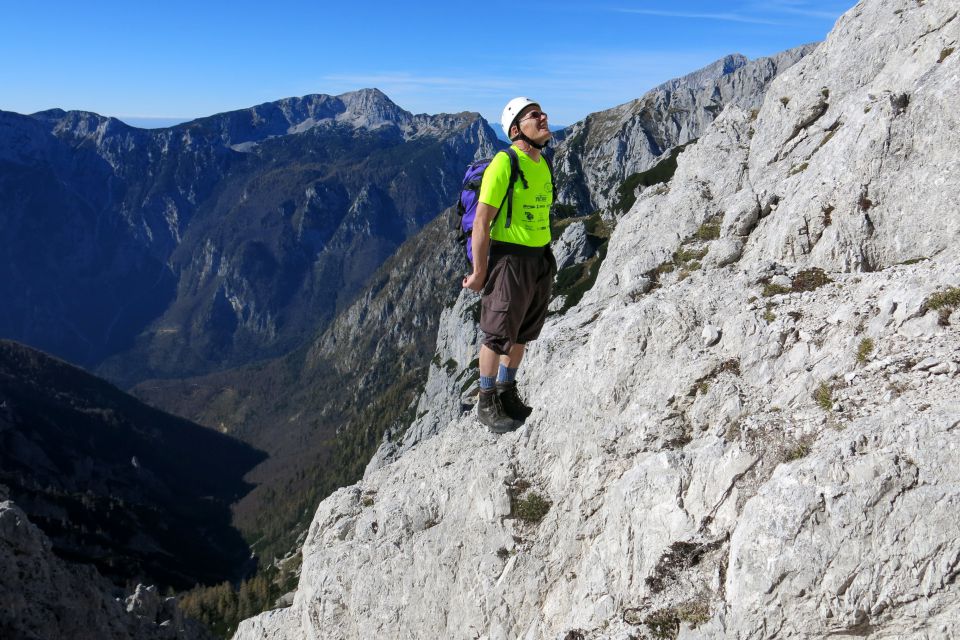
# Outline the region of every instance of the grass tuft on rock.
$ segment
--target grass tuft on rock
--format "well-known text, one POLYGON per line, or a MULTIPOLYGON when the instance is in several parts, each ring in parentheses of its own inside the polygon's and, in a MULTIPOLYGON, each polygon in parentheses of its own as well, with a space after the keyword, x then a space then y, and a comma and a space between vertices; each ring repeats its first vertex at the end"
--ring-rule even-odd
POLYGON ((960 287, 952 287, 932 295, 925 302, 925 306, 929 309, 939 311, 939 325, 944 326, 949 325, 949 317, 960 304, 960 287))
POLYGON ((928 298, 926 303, 928 308, 936 310, 946 307, 954 308, 960 305, 960 287, 953 287, 944 291, 936 293, 928 298))
POLYGON ((529 492, 524 498, 519 497, 531 487, 529 482, 523 479, 517 479, 508 489, 511 508, 509 517, 516 518, 527 522, 536 523, 540 522, 550 509, 552 503, 536 492, 529 492))
POLYGON ((785 462, 788 462, 800 459, 806 457, 810 452, 812 444, 812 438, 808 436, 803 436, 784 451, 783 458, 785 462))
POLYGON ((833 282, 821 268, 812 268, 807 270, 801 271, 792 279, 792 292, 801 292, 812 291, 820 287, 833 282))
POLYGON ((859 344, 857 350, 856 359, 859 364, 865 364, 870 355, 873 351, 875 346, 874 341, 868 337, 862 339, 859 344))
POLYGON ((789 287, 772 283, 766 283, 763 288, 762 293, 762 297, 770 297, 790 293, 793 290, 789 287))
POLYGON ((772 308, 773 305, 771 303, 767 303, 764 313, 762 314, 762 318, 769 324, 773 322, 776 318, 776 314, 773 313, 772 308))
POLYGON ((702 624, 706 623, 710 618, 710 610, 707 602, 697 601, 690 601, 682 604, 677 607, 677 615, 680 620, 689 624, 691 628, 695 628, 702 624))
POLYGON ((832 411, 833 407, 832 388, 828 383, 824 381, 818 386, 813 395, 813 397, 818 406, 828 412, 832 411))
POLYGON ((659 640, 672 640, 678 637, 679 631, 680 620, 675 610, 670 608, 655 611, 647 616, 644 620, 644 623, 653 637, 659 640))
POLYGON ((719 238, 721 226, 721 219, 718 218, 714 218, 703 223, 698 229, 695 234, 696 238, 701 241, 707 241, 719 238))
POLYGON ((513 498, 511 506, 511 515, 526 522, 539 523, 548 512, 552 504, 540 495, 532 491, 526 498, 513 498))

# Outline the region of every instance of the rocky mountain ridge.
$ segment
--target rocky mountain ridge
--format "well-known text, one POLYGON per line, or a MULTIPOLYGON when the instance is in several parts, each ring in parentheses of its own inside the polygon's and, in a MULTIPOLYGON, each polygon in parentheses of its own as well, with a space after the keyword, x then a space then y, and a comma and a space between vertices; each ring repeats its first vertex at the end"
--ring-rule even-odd
POLYGON ((331 319, 393 250, 452 202, 465 164, 501 145, 478 114, 414 115, 402 110, 377 90, 364 90, 337 96, 293 98, 157 130, 135 129, 113 119, 82 112, 49 111, 29 116, 0 112, 0 204, 4 212, 4 279, 0 293, 8 303, 0 333, 68 358, 126 385, 152 377, 195 375, 291 351, 331 319))
POLYGON ((249 479, 259 485, 234 508, 239 527, 259 541, 257 550, 281 555, 293 545, 310 520, 298 525, 324 495, 357 479, 385 433, 399 434, 414 418, 413 408, 431 361, 441 309, 455 301, 466 260, 450 226, 451 211, 446 211, 407 242, 376 272, 357 298, 305 347, 280 358, 202 377, 142 383, 132 391, 145 402, 237 436, 268 452, 271 457, 250 474, 249 479))
POLYGON ((814 45, 804 45, 776 55, 751 61, 739 54, 729 55, 701 69, 653 88, 642 97, 611 109, 593 114, 563 131, 557 148, 555 164, 558 168, 557 198, 583 215, 599 209, 607 210, 608 215, 616 213, 623 196, 619 189, 631 176, 649 170, 672 149, 695 140, 703 133, 726 105, 735 104, 747 109, 759 108, 769 82, 812 50, 814 45))
POLYGON ((363 637, 686 639, 821 637, 936 638, 960 635, 959 459, 960 365, 960 166, 956 158, 960 128, 954 104, 960 99, 960 22, 955 4, 946 0, 865 0, 842 16, 826 41, 773 80, 757 113, 731 104, 681 156, 671 181, 644 190, 613 232, 595 284, 575 307, 553 316, 526 356, 521 384, 535 411, 520 431, 495 438, 460 410, 460 390, 472 358, 475 337, 467 294, 443 317, 436 361, 415 424, 370 465, 362 482, 338 491, 320 505, 304 546, 303 572, 293 606, 245 621, 236 639, 363 637))

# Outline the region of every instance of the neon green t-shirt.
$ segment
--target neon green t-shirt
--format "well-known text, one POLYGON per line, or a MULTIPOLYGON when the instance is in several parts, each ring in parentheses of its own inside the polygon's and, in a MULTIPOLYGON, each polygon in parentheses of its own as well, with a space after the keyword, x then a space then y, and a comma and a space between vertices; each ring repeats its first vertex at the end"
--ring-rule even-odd
MULTIPOLYGON (((524 190, 523 181, 518 177, 514 185, 511 226, 506 229, 507 203, 504 203, 491 228, 491 238, 498 241, 536 247, 545 246, 551 242, 549 213, 553 198, 553 190, 550 172, 545 159, 535 162, 524 152, 513 146, 518 156, 519 167, 526 180, 528 188, 524 190)), ((504 200, 510 177, 510 159, 506 153, 497 153, 484 173, 479 194, 480 202, 496 207, 504 200)))

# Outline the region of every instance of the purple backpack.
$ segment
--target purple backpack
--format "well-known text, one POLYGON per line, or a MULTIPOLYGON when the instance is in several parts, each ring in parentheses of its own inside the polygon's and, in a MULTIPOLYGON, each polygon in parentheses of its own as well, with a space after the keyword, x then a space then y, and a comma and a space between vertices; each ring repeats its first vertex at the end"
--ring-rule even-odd
MULTIPOLYGON (((493 159, 488 158, 473 162, 468 166, 464 177, 456 210, 459 220, 458 225, 459 229, 458 242, 464 246, 468 262, 472 265, 473 261, 472 244, 472 232, 483 174, 493 159)), ((515 150, 511 147, 503 151, 509 156, 511 164, 511 173, 506 194, 499 208, 503 207, 505 201, 508 205, 507 215, 505 226, 510 227, 512 215, 512 196, 514 184, 519 176, 526 189, 526 182, 519 168, 519 161, 515 150)))

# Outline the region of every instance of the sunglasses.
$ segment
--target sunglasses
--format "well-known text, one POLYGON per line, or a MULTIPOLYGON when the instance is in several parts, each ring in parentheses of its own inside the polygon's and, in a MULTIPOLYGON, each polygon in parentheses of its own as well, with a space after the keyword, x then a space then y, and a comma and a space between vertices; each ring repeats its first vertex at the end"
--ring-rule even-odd
POLYGON ((542 117, 547 118, 548 116, 546 112, 536 110, 531 111, 524 117, 520 120, 521 122, 530 119, 539 119, 542 117))

